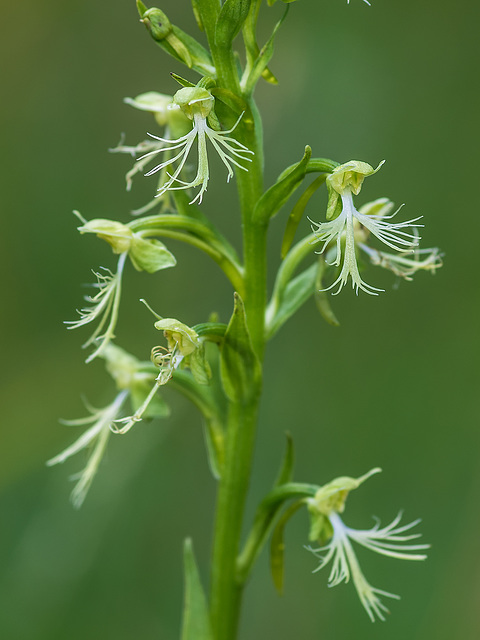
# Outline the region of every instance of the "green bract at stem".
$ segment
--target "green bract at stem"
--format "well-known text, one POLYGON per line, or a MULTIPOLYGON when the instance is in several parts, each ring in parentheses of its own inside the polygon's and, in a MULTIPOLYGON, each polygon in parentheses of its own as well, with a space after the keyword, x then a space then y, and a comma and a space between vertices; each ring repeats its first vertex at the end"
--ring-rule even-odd
POLYGON ((267 325, 270 324, 281 303, 283 294, 298 267, 304 259, 312 255, 312 250, 314 245, 320 243, 312 232, 293 246, 280 266, 275 281, 272 296, 266 311, 266 319, 267 325))
POLYGON ((318 485, 298 483, 291 483, 284 484, 272 490, 259 505, 252 528, 242 551, 237 562, 237 579, 240 584, 245 583, 264 545, 266 540, 274 525, 276 517, 286 502, 291 499, 297 498, 304 499, 308 497, 314 497, 319 488, 318 485))

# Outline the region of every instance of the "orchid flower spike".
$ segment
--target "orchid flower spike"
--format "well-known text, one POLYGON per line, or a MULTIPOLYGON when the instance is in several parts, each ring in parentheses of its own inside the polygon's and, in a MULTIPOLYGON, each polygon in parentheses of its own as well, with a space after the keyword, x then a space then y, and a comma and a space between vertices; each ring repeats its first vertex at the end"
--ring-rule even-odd
POLYGON ((404 544, 418 538, 421 534, 406 534, 421 521, 416 520, 408 524, 399 526, 402 515, 400 512, 389 525, 381 528, 378 520, 373 528, 365 530, 357 530, 349 527, 344 523, 339 514, 344 512, 346 499, 350 491, 357 488, 372 475, 382 471, 377 467, 360 478, 340 477, 320 488, 314 497, 306 499, 311 517, 310 539, 320 541, 323 546, 316 549, 307 546, 321 561, 315 572, 320 570, 332 560, 332 567, 327 584, 332 587, 352 579, 360 600, 372 622, 377 618, 384 621, 384 614, 389 612, 379 596, 399 599, 399 596, 373 587, 366 579, 361 569, 352 544, 354 542, 376 553, 398 559, 413 560, 424 560, 427 555, 412 552, 428 549, 430 544, 404 544), (326 540, 330 540, 327 544, 323 544, 326 540))
POLYGON ((365 214, 355 208, 352 197, 359 194, 364 178, 377 172, 383 164, 382 161, 375 170, 370 164, 358 161, 351 161, 337 167, 326 179, 329 195, 327 210, 327 222, 312 223, 312 231, 323 244, 318 253, 323 253, 331 242, 335 247, 335 258, 331 265, 341 267, 339 276, 326 290, 339 286, 334 295, 338 294, 351 276, 352 286, 358 295, 359 289, 371 295, 376 295, 383 290, 372 286, 363 281, 357 265, 355 224, 360 225, 389 247, 403 254, 414 251, 420 239, 417 233, 404 231, 409 227, 418 227, 423 225, 415 224, 421 217, 403 222, 390 222, 400 209, 390 215, 378 214, 365 214))
POLYGON ((242 113, 232 128, 226 131, 219 131, 218 122, 213 110, 215 99, 208 89, 197 86, 182 88, 175 94, 174 101, 193 124, 191 131, 177 139, 171 140, 148 134, 151 138, 165 144, 162 148, 155 149, 137 159, 141 161, 156 154, 180 149, 179 152, 156 166, 145 175, 150 176, 179 162, 172 174, 168 174, 168 179, 159 189, 156 197, 160 197, 167 191, 192 188, 200 185, 200 190, 190 204, 198 201, 200 203, 207 188, 209 177, 209 169, 206 140, 208 138, 228 170, 227 183, 233 175, 232 164, 242 170, 248 171, 238 160, 252 162, 248 154, 254 153, 234 138, 228 135, 235 130, 243 115, 242 113), (196 176, 189 182, 182 181, 179 176, 184 168, 191 149, 196 139, 198 139, 198 166, 196 176))

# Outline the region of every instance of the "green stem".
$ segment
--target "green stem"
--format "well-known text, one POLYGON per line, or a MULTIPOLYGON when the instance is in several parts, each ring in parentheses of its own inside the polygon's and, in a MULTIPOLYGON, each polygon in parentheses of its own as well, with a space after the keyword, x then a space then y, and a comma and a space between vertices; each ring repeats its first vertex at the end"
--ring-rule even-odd
MULTIPOLYGON (((227 441, 224 471, 219 484, 213 548, 211 587, 211 618, 215 640, 236 640, 237 630, 244 584, 238 582, 236 569, 241 537, 244 508, 249 485, 256 432, 260 385, 249 395, 252 399, 248 404, 230 403, 226 437, 227 441)), ((263 159, 261 123, 254 102, 249 101, 249 111, 255 127, 239 127, 240 141, 255 153, 248 173, 238 170, 236 175, 242 216, 244 255, 245 306, 248 326, 253 346, 261 361, 265 344, 264 322, 266 298, 266 225, 255 225, 252 220, 253 210, 262 193, 263 187, 263 159)))
MULTIPOLYGON (((243 585, 236 582, 236 565, 240 544, 244 509, 250 478, 256 430, 260 384, 252 379, 252 388, 248 402, 231 402, 228 410, 225 461, 218 491, 213 547, 210 602, 211 620, 215 640, 236 640, 243 585)), ((262 125, 254 101, 249 98, 245 116, 236 129, 236 138, 255 154, 248 172, 237 170, 236 175, 242 220, 244 251, 244 292, 239 292, 244 300, 248 327, 253 346, 259 358, 263 356, 265 341, 264 321, 266 298, 266 225, 256 227, 252 221, 253 210, 263 191, 263 170, 262 125)), ((241 97, 240 82, 231 45, 215 40, 215 27, 220 9, 220 0, 199 0, 197 5, 205 29, 217 75, 217 86, 228 90, 241 97)))

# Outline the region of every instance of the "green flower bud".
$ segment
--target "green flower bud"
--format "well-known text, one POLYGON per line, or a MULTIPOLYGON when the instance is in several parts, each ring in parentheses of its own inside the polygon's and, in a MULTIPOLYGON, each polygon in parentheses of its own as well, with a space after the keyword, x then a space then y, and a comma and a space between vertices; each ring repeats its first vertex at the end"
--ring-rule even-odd
POLYGON ((154 40, 160 41, 166 38, 172 31, 173 27, 167 16, 159 8, 151 8, 146 11, 143 14, 141 22, 144 24, 154 40))

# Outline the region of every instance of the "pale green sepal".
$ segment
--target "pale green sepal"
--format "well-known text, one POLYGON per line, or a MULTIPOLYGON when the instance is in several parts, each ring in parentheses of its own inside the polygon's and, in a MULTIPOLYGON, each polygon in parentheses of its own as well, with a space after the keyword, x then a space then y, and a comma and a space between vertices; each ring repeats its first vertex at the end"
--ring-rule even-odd
POLYGON ((275 215, 292 194, 298 187, 305 176, 307 166, 311 156, 311 149, 307 144, 303 157, 298 163, 294 165, 286 175, 282 173, 278 181, 263 194, 255 207, 253 215, 253 221, 260 223, 266 223, 269 219, 275 215))
POLYGON ((206 598, 201 582, 195 558, 191 539, 187 538, 184 544, 184 559, 185 591, 182 630, 181 640, 214 640, 206 598))
POLYGON ((345 507, 345 503, 348 496, 349 492, 357 488, 370 477, 375 474, 381 472, 381 468, 374 468, 359 478, 345 477, 339 477, 319 488, 313 498, 308 498, 307 501, 311 519, 309 537, 310 541, 319 541, 322 543, 333 535, 333 530, 332 525, 329 519, 332 513, 342 513, 345 507))
POLYGON ((317 190, 326 180, 327 174, 325 173, 317 177, 307 188, 297 202, 288 218, 282 242, 281 251, 281 257, 284 259, 290 248, 299 224, 303 216, 306 207, 311 198, 317 190))
POLYGON ((198 384, 205 385, 209 384, 209 381, 211 377, 211 369, 206 359, 205 348, 202 341, 197 348, 192 352, 188 360, 188 364, 195 380, 198 384))
POLYGON ((282 296, 282 298, 276 313, 271 322, 266 329, 269 340, 291 316, 313 295, 315 291, 317 272, 317 265, 313 264, 308 268, 288 283, 282 296))
POLYGON ((172 352, 175 348, 181 356, 187 356, 193 353, 200 345, 200 341, 197 333, 191 328, 177 320, 172 318, 164 318, 154 323, 155 328, 163 331, 168 343, 168 349, 172 352))
POLYGON ((215 39, 216 43, 226 47, 230 46, 235 37, 239 32, 247 17, 250 8, 251 0, 225 0, 219 13, 215 28, 215 39))
POLYGON ((374 468, 362 476, 357 478, 347 477, 339 477, 319 488, 314 497, 310 501, 318 511, 328 516, 334 511, 338 513, 342 513, 344 509, 346 499, 349 492, 357 488, 373 475, 381 472, 381 468, 374 468))
POLYGON ((174 255, 167 249, 163 243, 156 239, 144 239, 134 235, 129 252, 129 256, 132 263, 136 270, 141 271, 145 271, 149 273, 154 273, 160 270, 172 267, 176 265, 176 260, 174 255))
POLYGON ((342 210, 342 202, 340 194, 330 185, 327 180, 328 200, 326 214, 326 219, 329 220, 336 219, 340 214, 342 210))
POLYGON ((375 174, 386 161, 382 161, 375 170, 370 164, 360 161, 350 161, 336 167, 333 171, 327 178, 327 186, 329 193, 329 197, 326 216, 327 220, 335 219, 342 211, 341 196, 348 188, 354 196, 359 194, 365 177, 375 174))
POLYGON ((88 233, 94 233, 101 239, 105 240, 112 247, 114 254, 120 254, 129 251, 133 238, 133 232, 125 225, 116 221, 105 219, 94 219, 87 222, 78 229, 81 234, 88 233))
POLYGON ((155 118, 159 125, 163 126, 167 125, 169 117, 169 111, 178 110, 177 106, 173 104, 173 98, 172 96, 151 91, 141 94, 133 98, 125 97, 123 102, 139 110, 146 111, 155 114, 155 118))
POLYGON ((185 87, 176 92, 174 96, 174 101, 182 110, 189 119, 193 120, 195 114, 200 115, 202 119, 206 119, 212 110, 214 103, 214 99, 209 90, 203 87, 195 86, 193 87, 185 87))
MULTIPOLYGON (((254 88, 260 77, 264 74, 267 69, 267 65, 272 57, 274 49, 274 39, 279 29, 287 15, 289 7, 287 6, 284 14, 275 26, 271 36, 269 39, 260 51, 256 60, 253 65, 252 69, 249 74, 245 84, 245 92, 247 95, 252 93, 254 88)), ((273 81, 268 77, 268 81, 273 81)), ((272 75, 269 71, 269 76, 272 75)))
POLYGON ((239 293, 234 293, 234 311, 229 323, 221 349, 220 369, 222 384, 226 395, 233 402, 246 402, 250 400, 252 393, 258 392, 258 384, 261 378, 261 370, 259 362, 253 348, 247 325, 244 305, 239 293))
POLYGON ((326 293, 323 281, 323 277, 326 268, 326 264, 323 256, 319 256, 317 271, 317 276, 315 286, 315 302, 320 313, 326 322, 332 326, 340 326, 340 323, 334 313, 330 303, 331 297, 326 293))
POLYGON ((284 567, 285 547, 284 535, 286 524, 290 519, 304 504, 304 499, 295 502, 287 508, 278 521, 272 533, 270 548, 270 569, 273 582, 276 589, 280 596, 283 594, 284 584, 284 577, 285 571, 284 567))

